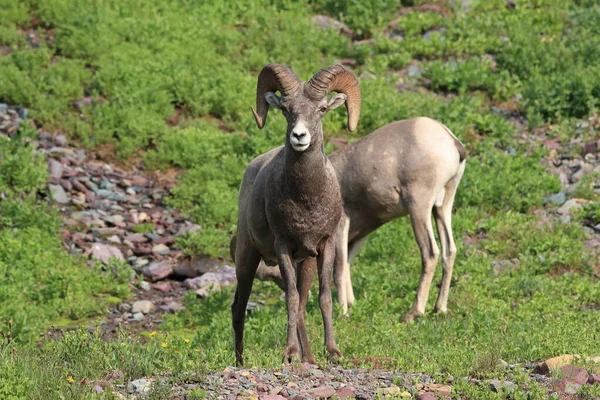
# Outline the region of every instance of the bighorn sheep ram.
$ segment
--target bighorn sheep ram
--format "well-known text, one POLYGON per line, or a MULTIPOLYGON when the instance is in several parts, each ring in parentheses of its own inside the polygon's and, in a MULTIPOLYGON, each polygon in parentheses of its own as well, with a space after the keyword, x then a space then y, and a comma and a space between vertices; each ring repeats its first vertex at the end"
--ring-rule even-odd
MULTIPOLYGON (((451 279, 456 252, 451 226, 452 210, 455 194, 466 165, 466 154, 463 145, 444 125, 430 118, 416 118, 388 124, 376 130, 345 150, 332 153, 330 159, 336 171, 344 205, 344 212, 337 234, 336 257, 334 267, 335 282, 338 292, 338 300, 345 315, 355 301, 350 276, 350 264, 363 245, 368 235, 387 222, 407 215, 411 216, 412 227, 421 253, 422 269, 416 298, 409 312, 405 314, 404 321, 410 322, 415 318, 424 314, 439 253, 432 228, 431 217, 433 212, 442 249, 443 272, 440 290, 435 307, 436 312, 446 313, 451 279)), ((278 270, 261 265, 258 272, 259 279, 276 281, 281 286, 278 270)), ((230 245, 235 245, 235 236, 230 245)), ((305 264, 315 261, 308 259, 305 264)))
POLYGON ((256 271, 261 258, 269 265, 279 265, 285 291, 288 317, 287 332, 287 345, 283 360, 288 362, 302 354, 302 360, 314 363, 305 328, 305 311, 309 288, 315 273, 314 263, 304 268, 301 261, 316 256, 319 273, 319 302, 324 323, 325 343, 330 360, 341 356, 334 339, 330 282, 335 253, 334 237, 343 211, 339 186, 334 169, 324 152, 321 117, 345 102, 348 114, 348 130, 356 129, 360 111, 360 90, 356 79, 350 70, 339 65, 322 69, 307 82, 301 82, 290 68, 277 64, 270 64, 263 68, 258 78, 256 98, 257 111, 252 110, 259 129, 265 125, 269 106, 280 108, 287 121, 285 144, 255 158, 248 166, 244 174, 239 192, 238 228, 235 246, 235 263, 238 283, 232 308, 232 321, 235 337, 236 364, 243 365, 243 337, 246 309, 256 271), (328 100, 328 94, 333 91, 340 92, 328 100), (281 97, 276 95, 274 91, 280 91, 281 97))

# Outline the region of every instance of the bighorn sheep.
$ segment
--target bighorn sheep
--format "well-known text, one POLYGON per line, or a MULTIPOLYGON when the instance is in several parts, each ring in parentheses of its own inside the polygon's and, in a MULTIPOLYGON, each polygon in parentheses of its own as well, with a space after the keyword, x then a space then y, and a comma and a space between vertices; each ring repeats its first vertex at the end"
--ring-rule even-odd
MULTIPOLYGON (((343 151, 336 151, 329 157, 336 171, 344 205, 344 213, 337 233, 336 258, 334 266, 335 283, 338 291, 338 300, 345 315, 354 302, 349 265, 360 250, 369 234, 387 222, 410 214, 414 233, 421 253, 422 270, 416 298, 410 311, 403 318, 408 322, 424 314, 432 279, 439 254, 432 227, 431 218, 433 212, 442 249, 443 272, 440 290, 435 307, 436 312, 446 313, 450 284, 456 252, 451 225, 453 201, 466 164, 466 154, 463 145, 444 125, 430 118, 417 118, 388 124, 373 132, 343 151)), ((272 280, 280 284, 280 277, 277 271, 262 264, 258 270, 259 279, 272 280)), ((305 263, 314 262, 308 259, 305 263)))
POLYGON ((288 362, 302 354, 302 360, 314 363, 306 334, 304 318, 307 296, 316 268, 304 268, 299 262, 311 257, 317 257, 319 276, 319 300, 324 323, 325 343, 330 359, 342 356, 334 340, 330 280, 335 253, 334 236, 343 212, 339 186, 334 169, 323 151, 323 136, 321 119, 328 111, 336 108, 345 102, 348 114, 348 130, 356 129, 360 111, 360 91, 356 77, 345 67, 337 65, 322 69, 307 82, 301 82, 290 68, 277 64, 270 64, 263 68, 258 78, 256 99, 257 111, 252 110, 259 129, 265 125, 269 105, 281 110, 287 121, 285 144, 255 158, 246 168, 239 192, 238 228, 235 246, 235 263, 238 283, 232 308, 232 321, 235 337, 236 364, 243 365, 243 336, 246 308, 256 271, 261 258, 269 265, 279 265, 285 289, 288 318, 287 345, 283 360, 288 362), (340 92, 328 100, 328 94, 333 91, 340 92), (281 97, 276 95, 274 91, 280 91, 281 97))

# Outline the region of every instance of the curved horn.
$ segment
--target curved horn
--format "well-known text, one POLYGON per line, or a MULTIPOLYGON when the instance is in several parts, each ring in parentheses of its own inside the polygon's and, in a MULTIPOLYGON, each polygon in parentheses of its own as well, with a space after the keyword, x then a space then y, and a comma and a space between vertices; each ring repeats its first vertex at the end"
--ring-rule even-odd
POLYGON ((263 128, 267 118, 269 105, 264 97, 266 92, 280 91, 281 95, 285 96, 290 94, 297 90, 301 83, 299 79, 289 67, 279 64, 269 64, 260 71, 257 83, 256 98, 256 105, 257 111, 251 108, 259 129, 263 128))
POLYGON ((346 105, 348 116, 347 126, 349 131, 355 130, 359 119, 361 103, 361 97, 359 83, 351 70, 344 66, 340 65, 334 65, 322 69, 313 76, 308 83, 308 86, 313 95, 318 97, 327 96, 331 91, 341 92, 347 96, 346 105))

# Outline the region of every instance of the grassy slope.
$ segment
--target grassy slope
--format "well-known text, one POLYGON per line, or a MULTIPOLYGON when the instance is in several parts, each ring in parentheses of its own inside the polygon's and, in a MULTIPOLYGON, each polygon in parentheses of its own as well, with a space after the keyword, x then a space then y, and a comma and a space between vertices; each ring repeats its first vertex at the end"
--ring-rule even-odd
MULTIPOLYGON (((459 375, 475 372, 503 376, 493 368, 497 358, 515 363, 567 352, 600 354, 597 330, 598 312, 586 306, 598 303, 600 289, 591 272, 594 261, 583 251, 581 227, 573 225, 538 227, 531 212, 546 194, 560 190, 559 182, 538 165, 541 150, 519 139, 515 127, 490 111, 490 105, 509 103, 523 113, 532 127, 553 122, 568 136, 576 119, 595 111, 600 99, 600 55, 594 50, 600 43, 600 12, 593 2, 556 0, 521 2, 516 10, 506 10, 503 1, 472 1, 469 11, 457 7, 453 16, 445 19, 434 13, 409 13, 398 22, 406 37, 401 42, 384 37, 383 28, 395 13, 395 2, 337 2, 237 1, 215 6, 196 2, 47 0, 3 1, 0 10, 0 43, 16 50, 0 59, 0 100, 31 107, 33 119, 46 129, 65 131, 86 146, 115 142, 120 156, 142 155, 149 167, 177 166, 188 170, 170 201, 205 227, 203 234, 184 244, 189 250, 225 256, 229 234, 234 231, 236 190, 245 165, 252 157, 281 143, 284 119, 274 113, 264 131, 256 130, 249 112, 258 70, 269 61, 290 64, 303 79, 338 58, 353 57, 360 63, 355 70, 372 72, 376 78, 361 80, 364 102, 357 138, 389 121, 422 114, 443 120, 468 146, 470 159, 458 196, 454 230, 457 238, 471 238, 467 247, 460 241, 448 317, 430 315, 413 325, 399 324, 399 317, 410 306, 418 278, 418 255, 408 221, 398 221, 378 230, 356 262, 353 274, 358 301, 350 320, 336 319, 336 333, 342 350, 348 357, 394 357, 393 367, 459 375), (351 27, 373 42, 356 45, 332 32, 316 30, 309 18, 314 12, 343 13, 351 27), (433 92, 396 91, 394 73, 413 59, 418 59, 433 92), (95 101, 79 113, 69 102, 89 94, 95 101), (43 43, 32 50, 21 31, 35 30, 43 43), (495 261, 518 259, 514 266, 495 273, 495 261), (205 116, 220 118, 232 132, 225 134, 205 116), (165 121, 177 112, 182 119, 175 129, 165 121), (495 54, 496 67, 478 58, 485 53, 495 54), (421 35, 433 27, 446 27, 444 34, 421 35), (510 146, 518 151, 512 157, 503 150, 510 146)), ((123 341, 82 346, 89 339, 82 333, 69 334, 66 340, 48 345, 42 353, 47 362, 33 365, 27 355, 41 356, 26 347, 0 347, 0 394, 49 396, 40 387, 82 396, 85 390, 68 384, 66 375, 90 379, 102 377, 107 370, 120 368, 131 378, 158 372, 221 368, 232 362, 229 305, 232 293, 227 290, 201 303, 190 297, 185 312, 168 319, 164 329, 179 333, 166 339, 154 337, 148 346, 123 341), (191 338, 189 345, 181 341, 181 334, 191 338)), ((79 288, 56 296, 57 304, 43 297, 30 299, 24 315, 40 319, 33 331, 60 317, 80 318, 98 310, 85 308, 92 293, 120 293, 79 262, 61 253, 57 224, 45 224, 36 218, 12 217, 3 209, 0 266, 17 265, 19 277, 35 274, 43 264, 64 272, 62 284, 79 288), (41 243, 46 251, 15 264, 19 244, 25 248, 41 243), (66 309, 64 304, 82 304, 83 310, 66 309)), ((248 319, 247 356, 250 365, 276 367, 284 341, 285 308, 272 285, 257 283, 255 292, 271 304, 248 319)), ((18 176, 20 168, 2 168, 2 189, 31 200, 46 180, 41 164, 30 157, 23 140, 3 146, 3 157, 18 148, 24 156, 19 165, 30 166, 32 176, 18 176)), ((25 304, 24 293, 40 293, 36 279, 19 279, 24 290, 16 289, 13 281, 0 282, 0 289, 11 288, 0 303, 3 316, 15 313, 9 304, 25 304)), ((309 332, 317 350, 322 328, 315 300, 309 302, 309 332)), ((343 111, 327 116, 324 130, 332 137, 343 135, 343 111)), ((23 211, 16 201, 1 202, 18 216, 42 214, 45 206, 33 205, 23 211)), ((46 288, 62 287, 51 281, 46 288)))

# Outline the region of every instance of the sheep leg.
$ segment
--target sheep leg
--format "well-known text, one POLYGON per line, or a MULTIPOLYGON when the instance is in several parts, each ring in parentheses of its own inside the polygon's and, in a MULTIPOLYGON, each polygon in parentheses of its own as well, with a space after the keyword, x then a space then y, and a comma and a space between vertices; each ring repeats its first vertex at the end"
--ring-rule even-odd
POLYGON ((453 237, 451 221, 452 219, 452 208, 457 187, 459 182, 455 180, 451 180, 446 186, 446 195, 441 207, 434 207, 434 216, 436 221, 436 225, 441 244, 442 252, 442 257, 443 273, 439 292, 435 307, 436 312, 447 313, 447 305, 453 269, 457 251, 453 237))
POLYGON ((318 256, 319 288, 319 300, 324 326, 324 330, 325 346, 329 353, 328 360, 335 360, 342 357, 335 341, 334 334, 332 316, 331 283, 331 275, 333 264, 335 257, 335 246, 334 239, 330 237, 324 245, 318 256))
POLYGON ((309 295, 310 288, 317 268, 317 261, 314 256, 303 261, 297 268, 298 282, 298 288, 300 297, 298 319, 298 336, 302 358, 302 362, 307 362, 311 364, 316 364, 313 356, 311 352, 305 324, 306 307, 309 295))
POLYGON ((234 301, 231 306, 232 316, 232 323, 234 331, 236 363, 239 367, 243 365, 243 339, 247 304, 251 291, 257 267, 261 257, 260 253, 255 249, 248 245, 242 245, 236 247, 236 268, 237 286, 234 301))
POLYGON ((337 289, 338 301, 342 309, 342 315, 347 315, 349 306, 351 306, 349 296, 352 296, 352 304, 354 300, 351 284, 348 260, 348 237, 350 222, 347 217, 343 217, 335 237, 335 256, 333 270, 334 268, 334 282, 337 289), (350 293, 348 293, 348 288, 349 287, 350 293))
POLYGON ((428 204, 414 202, 410 205, 409 210, 412 225, 416 240, 421 253, 422 269, 418 288, 416 298, 410 310, 403 317, 403 322, 412 322, 415 317, 419 317, 424 315, 429 295, 430 287, 438 260, 439 253, 439 249, 436 243, 432 227, 431 215, 433 204, 433 200, 428 204))
POLYGON ((289 363, 300 358, 297 333, 298 323, 298 318, 299 296, 294 265, 287 245, 276 240, 275 247, 278 258, 279 266, 284 283, 286 298, 286 305, 288 317, 287 332, 287 345, 283 359, 283 363, 289 363))
POLYGON ((352 284, 351 280, 350 267, 354 259, 358 254, 364 245, 368 237, 366 236, 348 245, 348 264, 346 284, 347 288, 347 299, 349 307, 352 307, 355 301, 352 284))

